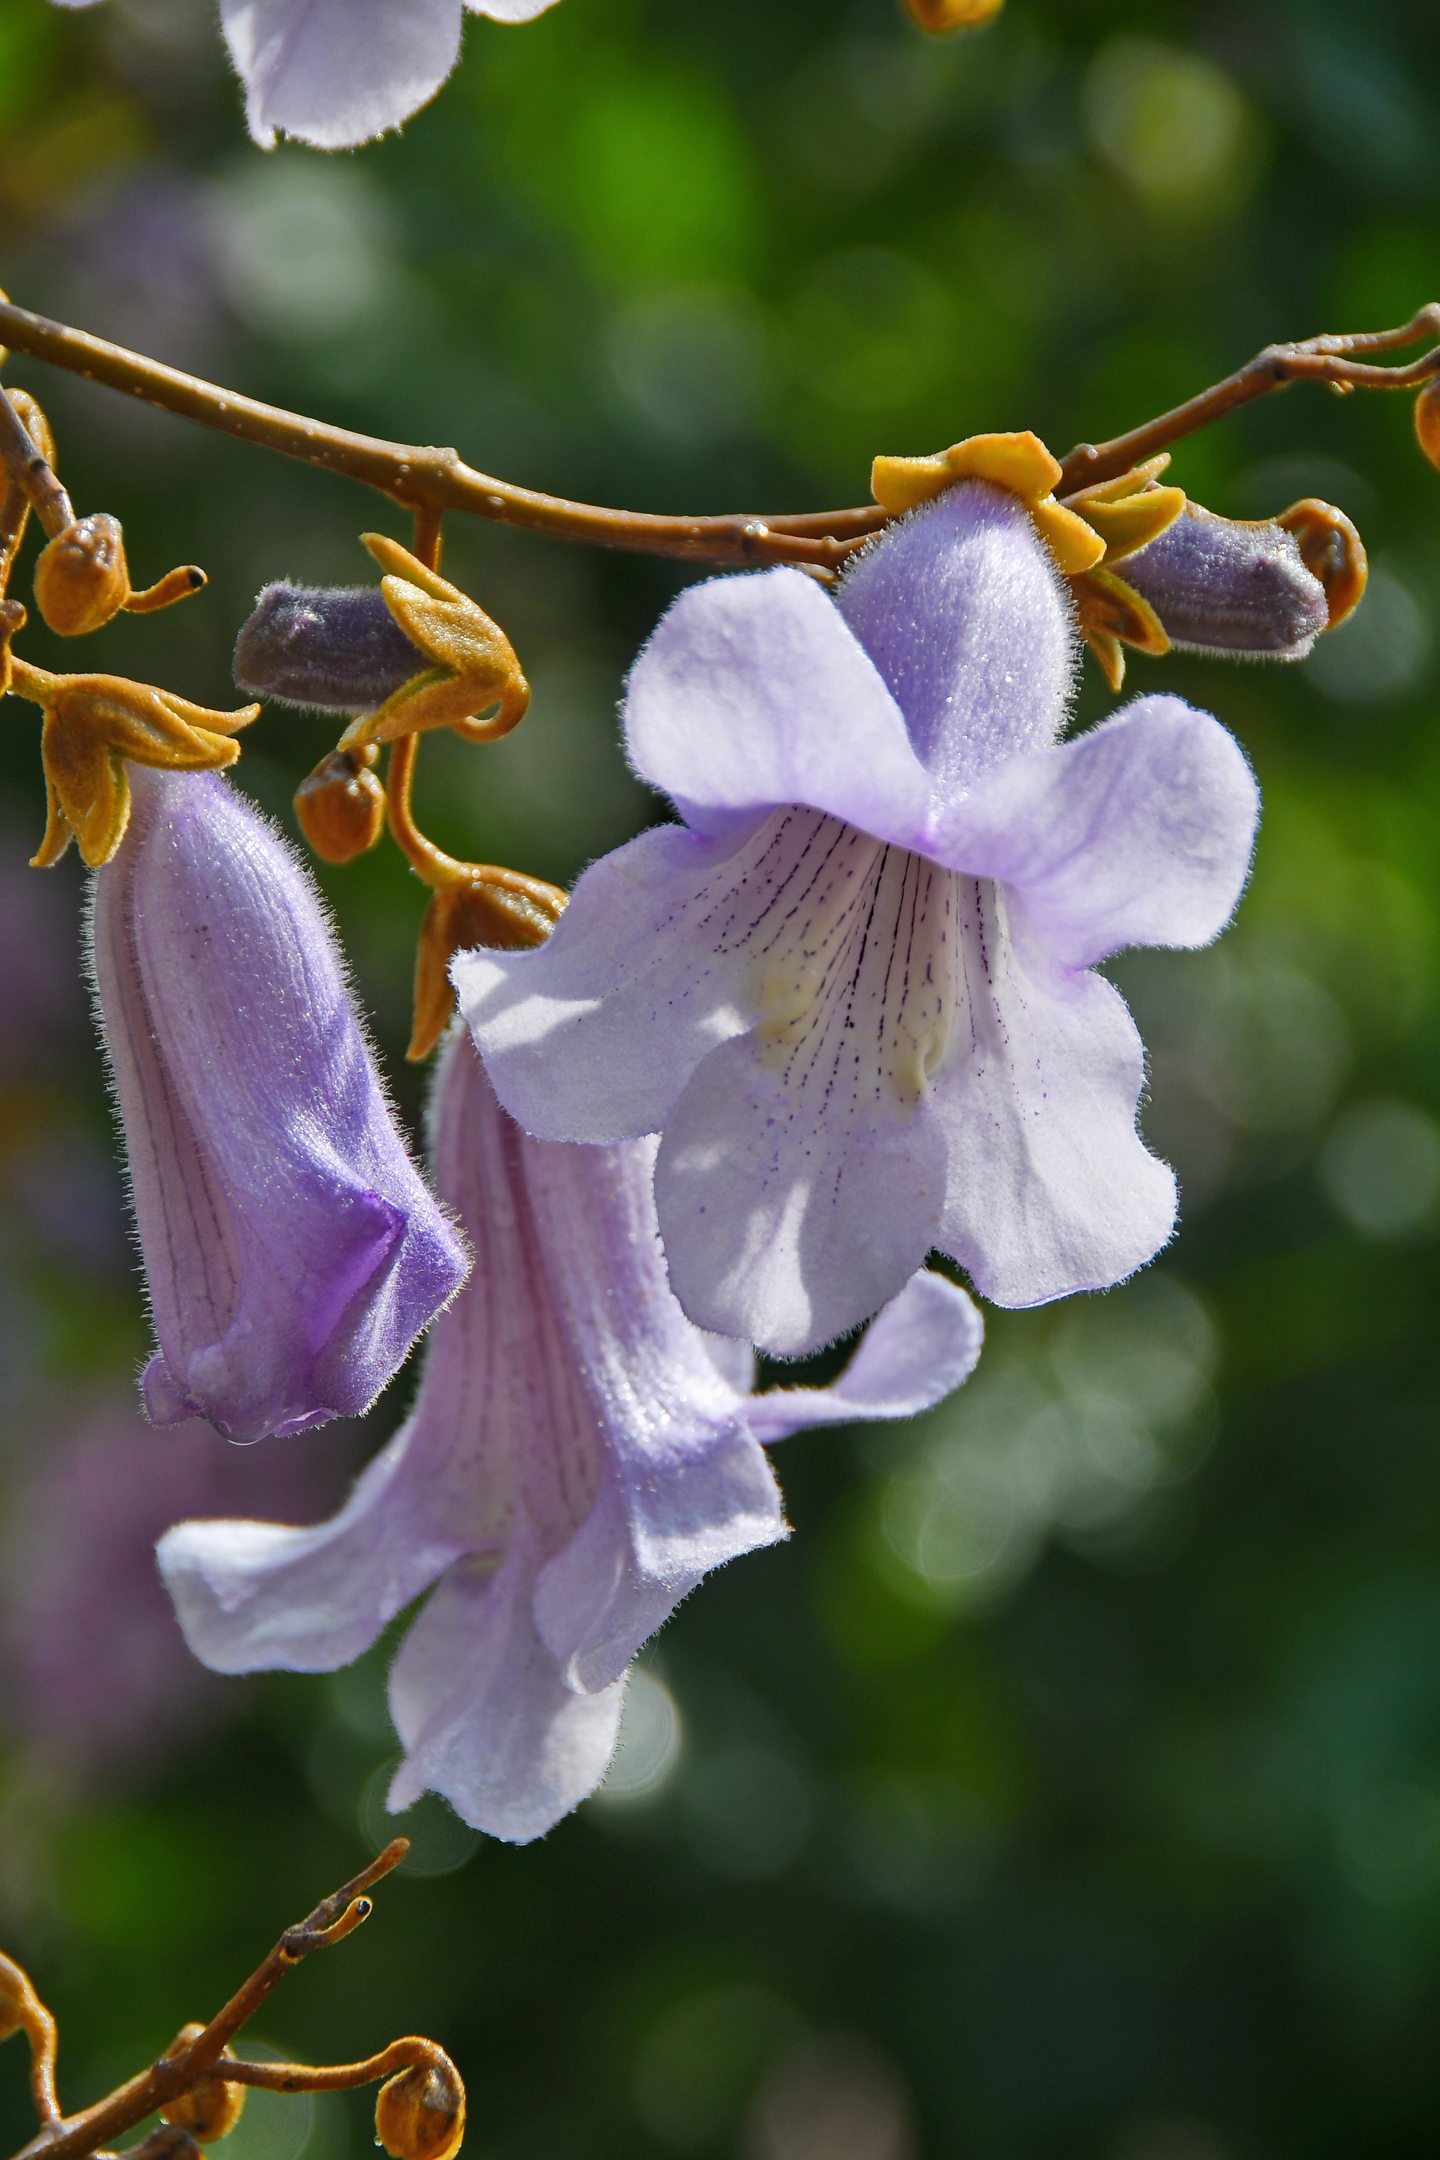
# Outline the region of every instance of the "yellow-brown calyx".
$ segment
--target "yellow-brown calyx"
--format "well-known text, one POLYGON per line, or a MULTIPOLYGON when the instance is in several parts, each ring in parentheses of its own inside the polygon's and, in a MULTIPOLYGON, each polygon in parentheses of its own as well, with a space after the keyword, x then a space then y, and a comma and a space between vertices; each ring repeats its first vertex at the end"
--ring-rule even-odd
POLYGON ((1170 640, 1151 604, 1118 575, 1100 566, 1070 581, 1082 636, 1093 652, 1112 691, 1118 693, 1125 679, 1125 646, 1151 657, 1161 657, 1170 650, 1170 640))
POLYGON ((378 745, 365 744, 328 753, 301 784, 294 798, 295 813, 308 844, 322 859, 336 865, 347 864, 376 845, 385 831, 386 791, 373 768, 379 756, 378 745))
POLYGON ((378 709, 357 719, 341 738, 340 748, 385 741, 430 728, 449 727, 471 742, 491 742, 510 732, 526 714, 530 690, 508 638, 474 601, 389 537, 369 532, 362 539, 385 573, 380 586, 387 606, 398 625, 433 664, 401 685, 378 709))
POLYGON ((1169 453, 1163 453, 1124 474, 1066 498, 1066 505, 1086 521, 1104 543, 1104 554, 1095 566, 1071 577, 1071 589, 1082 633, 1114 692, 1121 690, 1125 673, 1125 646, 1157 658, 1170 651, 1170 640, 1151 604, 1112 569, 1114 564, 1139 551, 1161 535, 1185 509, 1186 497, 1181 488, 1158 485, 1158 476, 1169 466, 1169 453))
POLYGON ((75 637, 99 629, 121 611, 147 614, 200 591, 207 581, 204 572, 196 566, 180 566, 150 588, 137 592, 131 588, 120 521, 107 513, 97 513, 74 521, 51 539, 36 560, 33 591, 43 619, 56 634, 75 637))
POLYGON ((1418 393, 1414 410, 1414 421, 1417 439, 1423 452, 1432 465, 1440 469, 1440 377, 1432 377, 1418 393))
POLYGON ((436 2060, 407 2069, 382 2086, 376 2102, 376 2137, 393 2160, 449 2160, 463 2141, 466 2110, 465 2088, 454 2065, 436 2048, 436 2060))
POLYGON ((422 923, 417 957, 413 1030, 407 1056, 415 1062, 428 1056, 446 1029, 456 1006, 448 971, 453 954, 479 946, 503 950, 527 949, 544 942, 565 908, 567 896, 560 888, 524 874, 491 866, 465 864, 462 877, 433 893, 422 923))
POLYGON ((993 19, 1000 11, 1005 0, 904 0, 910 15, 922 28, 934 32, 943 32, 965 28, 979 28, 993 19))
POLYGON ((122 840, 131 810, 126 760, 155 768, 182 771, 220 769, 233 763, 240 753, 233 734, 260 715, 258 703, 231 713, 212 711, 158 688, 107 675, 53 675, 15 658, 12 668, 11 692, 43 707, 42 749, 49 809, 46 834, 31 865, 46 868, 61 859, 73 835, 88 866, 95 868, 110 860, 122 840))
MULTIPOLYGON (((184 2131, 199 2144, 220 2140, 236 2127, 243 2110, 246 2088, 213 2075, 205 2078, 188 2092, 166 2103, 159 2111, 162 2121, 184 2131)), ((183 2028, 162 2059, 167 2059, 181 2053, 206 2029, 199 2023, 190 2023, 183 2028)), ((222 2052, 220 2062, 236 2060, 227 2046, 222 2052)))
POLYGON ((1062 467, 1036 435, 1025 431, 974 436, 930 457, 876 457, 872 467, 872 492, 878 505, 897 516, 931 500, 962 480, 981 480, 1015 495, 1028 511, 1062 574, 1072 577, 1092 567, 1104 557, 1106 543, 1082 515, 1056 500, 1053 491, 1062 476, 1062 467))
POLYGON ((1368 582, 1368 556, 1361 537, 1352 521, 1340 509, 1317 498, 1304 498, 1291 506, 1274 521, 1296 539, 1304 565, 1322 585, 1327 599, 1328 629, 1334 629, 1359 603, 1368 582))

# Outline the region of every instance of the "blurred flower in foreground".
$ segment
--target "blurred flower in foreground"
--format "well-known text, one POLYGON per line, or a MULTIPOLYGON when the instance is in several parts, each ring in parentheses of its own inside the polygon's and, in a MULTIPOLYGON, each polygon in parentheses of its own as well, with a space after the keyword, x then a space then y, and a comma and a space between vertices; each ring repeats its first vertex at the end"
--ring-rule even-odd
MULTIPOLYGON (((549 9, 552 0, 460 0, 221 0, 221 19, 230 54, 245 86, 247 120, 253 140, 269 149, 280 132, 327 150, 356 146, 402 124, 435 94, 457 63, 465 9, 503 23, 525 23, 549 9)), ((82 9, 95 0, 56 0, 59 5, 82 9)))
POLYGON ((0 1623, 5 1641, 3 1716, 9 1728, 79 1772, 111 1773, 144 1763, 224 1705, 224 1690, 190 1659, 154 1567, 155 1538, 180 1515, 237 1505, 303 1520, 338 1495, 351 1443, 334 1435, 299 1449, 235 1450, 197 1420, 163 1434, 149 1431, 127 1403, 97 1409, 68 1430, 62 1414, 45 1418, 45 1446, 8 1496, 0 1623))
POLYGON ((1246 875, 1257 812, 1254 783, 1239 747, 1214 719, 1169 696, 1146 697, 1076 741, 1057 746, 1075 670, 1071 616, 1057 572, 1093 565, 1104 542, 1040 491, 1059 469, 1033 437, 989 437, 927 461, 879 461, 941 492, 862 555, 832 602, 788 568, 693 586, 674 604, 632 673, 625 718, 638 772, 672 797, 686 824, 653 829, 586 872, 550 941, 533 954, 466 953, 453 964, 460 999, 502 1100, 531 1132, 593 1143, 659 1130, 656 1200, 673 1287, 692 1320, 783 1354, 802 1353, 864 1319, 939 1246, 998 1304, 1022 1306, 1118 1281, 1152 1257, 1174 1228, 1175 1181, 1136 1136, 1144 1050, 1121 999, 1093 966, 1128 944, 1203 946, 1225 926, 1246 875), (960 450, 1025 464, 1033 488, 950 476, 960 450))
POLYGON ((231 55, 246 87, 247 120, 253 140, 268 149, 280 132, 327 150, 358 145, 402 124, 433 96, 458 62, 464 8, 501 22, 524 23, 545 11, 555 0, 463 0, 405 0, 248 0, 221 0, 222 21, 231 55))
POLYGON ((390 1705, 406 1750, 389 1802, 402 1810, 430 1786, 474 1826, 518 1842, 540 1835, 597 1786, 615 1748, 626 1670, 636 1651, 711 1567, 786 1535, 779 1493, 760 1444, 817 1423, 906 1416, 938 1400, 968 1375, 980 1350, 980 1319, 963 1291, 934 1274, 919 1274, 881 1316, 833 1387, 749 1394, 754 1363, 746 1345, 710 1340, 685 1320, 666 1285, 651 1196, 652 1147, 642 1143, 603 1149, 530 1142, 499 1107, 467 1036, 452 1039, 437 1087, 436 1161, 439 1191, 457 1207, 476 1254, 472 1281, 435 1329, 416 1409, 332 1521, 303 1532, 252 1521, 182 1523, 161 1542, 159 1561, 192 1648, 217 1670, 331 1669, 358 1657, 405 1604, 442 1577, 391 1668, 390 1705))
POLYGON ((276 834, 217 774, 165 774, 133 768, 133 818, 118 855, 96 878, 92 921, 94 975, 126 1141, 133 1200, 159 1348, 142 1378, 147 1412, 157 1425, 202 1415, 236 1441, 295 1431, 364 1410, 389 1380, 419 1333, 465 1278, 463 1251, 415 1168, 389 1109, 313 885, 276 834))

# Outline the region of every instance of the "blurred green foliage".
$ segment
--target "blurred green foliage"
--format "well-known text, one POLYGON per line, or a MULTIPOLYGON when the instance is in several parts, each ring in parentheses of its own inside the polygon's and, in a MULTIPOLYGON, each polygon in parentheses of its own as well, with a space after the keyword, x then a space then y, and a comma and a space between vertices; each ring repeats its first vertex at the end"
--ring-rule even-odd
MULTIPOLYGON (((475 1845, 437 1803, 417 1812, 417 1856, 359 1937, 289 1981, 258 2029, 274 2050, 346 2057, 419 2029, 450 2047, 469 2081, 476 2160, 905 2160, 1246 2160, 1246 2155, 1414 2155, 1440 2138, 1440 1348, 1440 730, 1435 662, 1440 480, 1415 454, 1406 403, 1294 389, 1179 449, 1174 476, 1215 509, 1255 517, 1319 492, 1361 521, 1376 574, 1355 620, 1295 670, 1136 661, 1131 676, 1212 706, 1247 744, 1267 798, 1258 867, 1237 928, 1212 954, 1135 956, 1116 969, 1153 1052, 1148 1130, 1181 1171, 1185 1227, 1156 1270, 1113 1296, 992 1320, 982 1373, 954 1403, 883 1439, 809 1435, 780 1455, 794 1541, 729 1569, 688 1603, 646 1661, 612 1790, 534 1849, 475 1845)), ((1282 336, 1387 325, 1440 293, 1440 68, 1431 9, 1414 1, 1018 0, 981 36, 927 43, 889 0, 567 0, 525 30, 471 20, 462 71, 402 136, 341 159, 246 144, 207 0, 115 0, 82 14, 9 0, 0 9, 0 279, 16 299, 263 397, 389 436, 446 442, 508 478, 590 499, 697 512, 862 500, 872 452, 929 450, 974 430, 1032 425, 1057 449, 1140 421, 1282 336)), ((383 1653, 342 1676, 216 1683, 189 1720, 158 1721, 136 1674, 131 1746, 99 1748, 66 1660, 102 1671, 153 1583, 119 1507, 75 1560, 104 1623, 87 1639, 65 1590, 20 1601, 8 1635, 0 1919, 61 2017, 66 2100, 86 2101, 214 2005, 271 1938, 385 1834, 383 1653)), ((79 875, 22 871, 43 819, 32 710, 12 702, 0 751, 7 858, 0 865, 0 1408, 13 1522, 6 1595, 73 1531, 64 1488, 74 1435, 101 1414, 163 1520, 167 1464, 124 1403, 145 1330, 74 959, 79 875)), ((496 749, 426 743, 419 805, 446 846, 563 880, 660 810, 624 769, 612 717, 627 662, 682 578, 675 566, 584 553, 452 520, 446 564, 507 625, 536 688, 531 720, 496 749)), ((8 370, 51 410, 76 502, 122 515, 137 581, 197 559, 213 583, 173 615, 115 623, 85 658, 227 705, 229 643, 262 582, 363 580, 362 525, 400 526, 376 498, 18 360, 8 370)), ((423 1091, 399 1063, 421 891, 387 852, 325 878, 408 1113, 423 1091)), ((369 2140, 364 2108, 258 2098, 231 2148, 237 2159, 342 2160, 369 2140)), ((247 737, 241 779, 280 818, 327 730, 276 710, 247 737)), ((0 2111, 15 2144, 27 2135, 20 2059, 4 2058, 0 2111)), ((151 1634, 149 1693, 179 1688, 174 1637, 151 1634)), ((342 1443, 358 1461, 398 1412, 342 1443)), ((1081 718, 1111 702, 1087 671, 1081 718)))

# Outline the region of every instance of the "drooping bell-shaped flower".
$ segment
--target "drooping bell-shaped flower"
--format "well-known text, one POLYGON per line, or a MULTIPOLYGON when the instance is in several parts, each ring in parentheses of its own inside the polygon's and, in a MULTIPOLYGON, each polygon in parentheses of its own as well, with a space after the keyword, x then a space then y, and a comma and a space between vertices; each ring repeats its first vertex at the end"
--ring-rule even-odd
POLYGON ((1167 695, 1140 698, 1098 728, 1060 744, 1077 659, 1073 615, 1051 551, 1075 538, 1057 505, 969 477, 892 526, 847 575, 836 602, 792 569, 711 580, 681 594, 632 671, 624 722, 632 762, 676 804, 685 824, 653 829, 588 870, 551 938, 534 953, 462 953, 453 964, 458 993, 501 1100, 531 1133, 598 1143, 658 1131, 658 1215, 675 1294, 696 1323, 793 1355, 825 1342, 891 1298, 934 1246, 955 1258, 986 1297, 1017 1307, 1121 1280, 1172 1234, 1175 1181, 1136 1134, 1144 1051, 1124 1004, 1094 965, 1128 944, 1202 946, 1222 929, 1244 883, 1256 820, 1256 788, 1241 750, 1216 720, 1167 695))
POLYGON ((159 1545, 160 1564, 193 1650, 217 1670, 332 1669, 361 1654, 398 1610, 435 1583, 391 1670, 390 1706, 406 1751, 390 1794, 396 1809, 433 1787, 471 1824, 517 1842, 539 1835, 597 1786, 614 1749, 626 1670, 636 1651, 710 1568, 786 1535, 780 1496, 761 1445, 810 1424, 903 1416, 935 1402, 969 1374, 980 1348, 980 1318, 965 1293, 935 1274, 919 1274, 876 1321, 833 1387, 752 1394, 753 1360, 747 1345, 708 1338, 686 1320, 667 1285, 652 1203, 650 1142, 595 1148, 530 1141, 500 1108, 467 1035, 452 1038, 438 1081, 435 1129, 437 1187, 458 1212, 475 1251, 472 1279, 432 1333, 416 1408, 332 1520, 308 1531, 240 1520, 180 1524, 159 1545))
POLYGON ((94 981, 121 1116, 157 1347, 141 1382, 148 1414, 159 1425, 200 1414, 235 1441, 298 1431, 366 1408, 397 1369, 415 1338, 462 1283, 467 1268, 459 1240, 427 1189, 399 1133, 349 994, 337 948, 312 882, 279 836, 217 773, 168 773, 133 766, 130 826, 114 859, 96 874, 91 922, 94 981))

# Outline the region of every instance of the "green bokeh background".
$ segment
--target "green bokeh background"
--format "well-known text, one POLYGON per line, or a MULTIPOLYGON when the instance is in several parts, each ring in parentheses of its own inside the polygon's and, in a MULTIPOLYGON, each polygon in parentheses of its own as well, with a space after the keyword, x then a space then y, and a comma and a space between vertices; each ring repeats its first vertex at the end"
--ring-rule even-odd
MULTIPOLYGON (((616 1792, 523 1851, 465 1839, 437 1805, 364 1933, 294 1977, 257 2022, 257 2041, 289 2056, 355 2056, 408 2029, 439 2037, 468 2078, 475 2160, 1204 2160, 1430 2152, 1440 2137, 1440 970, 1439 478, 1414 451, 1407 402, 1296 389, 1179 448, 1173 477, 1218 511, 1257 516, 1318 492, 1360 520, 1376 575, 1355 621, 1296 669, 1134 662, 1132 685, 1173 689, 1218 712, 1247 746, 1267 800, 1256 873, 1236 928, 1216 951, 1118 965, 1153 1052, 1148 1131, 1181 1172, 1184 1228, 1152 1273, 1110 1297, 991 1319, 982 1375, 954 1402, 902 1431, 797 1437, 778 1456, 795 1538, 706 1584, 651 1649, 616 1792)), ((542 489, 635 506, 715 512, 862 500, 872 452, 928 450, 975 430, 1032 426, 1057 448, 1138 422, 1280 337, 1388 325, 1440 292, 1440 70, 1432 9, 1415 1, 1014 1, 984 34, 928 42, 888 0, 568 0, 524 30, 471 21, 460 73, 403 135, 344 158, 247 144, 207 0, 112 0, 86 13, 0 0, 0 280, 16 299, 260 396, 387 436, 455 444, 472 463, 542 489)), ((61 2015, 66 2104, 88 2101, 217 2002, 271 1938, 383 1836, 383 1654, 343 1676, 197 1684, 149 1579, 146 1541, 213 1474, 229 1510, 320 1507, 396 1419, 406 1379, 365 1428, 210 1462, 221 1441, 148 1435, 128 1391, 146 1337, 103 1086, 75 969, 81 876, 22 870, 43 819, 33 708, 10 701, 0 742, 0 1425, 8 1516, 0 1928, 61 2015)), ((683 574, 452 520, 446 566, 507 625, 536 689, 527 726, 493 751, 426 743, 420 812, 446 846, 562 880, 662 810, 625 772, 613 716, 626 665, 683 574)), ((76 502, 123 517, 137 582, 199 560, 212 584, 173 615, 112 625, 85 658, 225 706, 231 641, 262 582, 364 579, 361 527, 404 528, 378 498, 16 359, 6 374, 44 399, 76 502)), ((324 879, 408 1115, 424 1090, 401 1062, 420 889, 388 850, 324 879)), ((253 2103, 234 2160, 358 2160, 371 2135, 363 2105, 253 2103)), ((271 711, 247 739, 240 779, 276 816, 329 739, 319 722, 271 711)), ((0 2111, 13 2145, 28 2135, 19 2043, 0 2060, 0 2111)), ((1081 719, 1113 703, 1087 666, 1081 719)))

